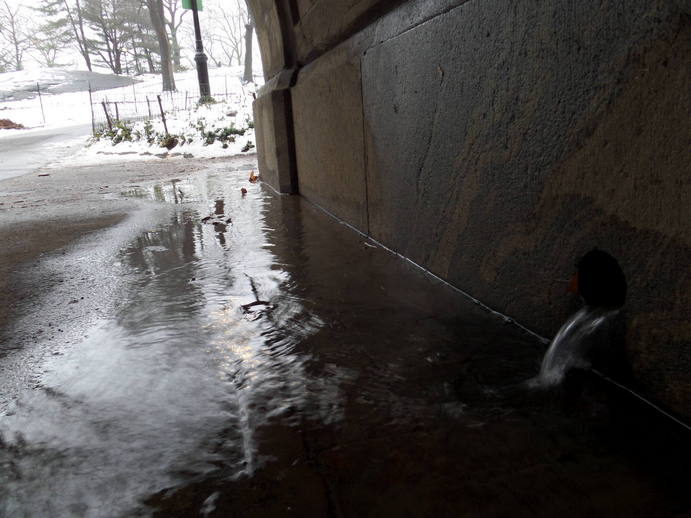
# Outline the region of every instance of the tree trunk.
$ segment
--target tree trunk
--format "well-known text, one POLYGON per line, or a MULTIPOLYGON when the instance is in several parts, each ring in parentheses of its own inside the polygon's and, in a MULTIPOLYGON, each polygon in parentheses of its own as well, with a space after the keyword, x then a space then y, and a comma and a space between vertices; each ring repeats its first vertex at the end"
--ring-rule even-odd
POLYGON ((123 70, 122 69, 122 61, 121 57, 122 57, 120 48, 118 47, 117 47, 114 52, 114 73, 117 75, 121 75, 123 70))
POLYGON ((15 64, 16 62, 15 70, 18 71, 24 70, 23 69, 22 57, 19 45, 15 40, 14 46, 15 48, 15 64))
POLYGON ((155 66, 153 61, 152 54, 150 50, 146 48, 144 48, 144 53, 149 71, 150 74, 154 74, 156 73, 155 66))
POLYGON ((136 43, 134 39, 133 34, 130 34, 130 44, 132 48, 134 63, 135 74, 138 75, 142 73, 142 70, 140 62, 140 55, 136 43))
POLYGON ((254 25, 254 21, 251 13, 248 8, 248 22, 245 26, 246 30, 245 35, 245 58, 243 80, 246 83, 253 82, 253 67, 252 44, 254 25))
MULTIPOLYGON (((82 51, 83 56, 88 70, 92 72, 92 66, 91 62, 83 25, 83 19, 80 5, 79 0, 76 0, 76 6, 78 18, 78 24, 79 34, 75 36, 77 36, 79 46, 82 51)), ((69 8, 65 2, 66 7, 69 13, 69 8)), ((71 13, 70 16, 71 19, 71 13)))
POLYGON ((101 57, 103 59, 114 74, 117 74, 113 50, 111 46, 111 42, 109 38, 105 36, 104 41, 106 48, 105 50, 106 54, 105 56, 99 48, 97 51, 101 57))
POLYGON ((177 36, 177 30, 172 22, 168 26, 170 34, 170 40, 172 51, 172 60, 175 70, 179 70, 181 63, 181 51, 179 43, 177 36))
POLYGON ((171 55, 170 43, 166 31, 162 0, 146 0, 152 24, 157 37, 160 51, 161 62, 162 84, 163 91, 173 91, 176 89, 174 79, 171 55))

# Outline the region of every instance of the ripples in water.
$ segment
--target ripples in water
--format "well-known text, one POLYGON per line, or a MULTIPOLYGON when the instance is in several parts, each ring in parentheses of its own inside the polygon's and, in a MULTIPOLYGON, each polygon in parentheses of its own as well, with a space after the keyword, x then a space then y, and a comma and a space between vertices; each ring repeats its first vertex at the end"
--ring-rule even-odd
POLYGON ((295 345, 318 329, 323 323, 303 308, 299 298, 290 294, 291 278, 271 254, 263 221, 264 199, 258 188, 244 200, 237 189, 210 181, 200 193, 193 182, 173 183, 167 191, 160 186, 149 190, 155 200, 168 201, 163 194, 188 191, 187 203, 171 209, 160 221, 151 221, 150 229, 133 239, 116 258, 126 279, 125 288, 117 295, 126 301, 112 319, 105 319, 88 332, 88 337, 64 355, 49 359, 38 388, 20 399, 0 423, 2 442, 2 509, 6 515, 101 516, 131 512, 139 498, 199 475, 220 471, 228 478, 252 473, 258 463, 255 430, 270 419, 309 412, 311 418, 337 419, 338 384, 322 379, 313 381, 305 368, 310 356, 295 351, 295 345), (208 210, 233 220, 223 228, 201 222, 208 210), (213 189, 217 196, 210 202, 205 195, 213 189))
MULTIPOLYGON (((94 264, 111 283, 93 282, 107 297, 118 299, 81 341, 67 348, 64 355, 49 357, 35 390, 28 391, 0 421, 0 512, 12 516, 111 516, 149 513, 144 501, 161 504, 161 496, 205 483, 202 502, 189 498, 195 512, 211 513, 219 497, 209 480, 238 481, 255 478, 273 462, 306 464, 318 451, 340 452, 376 441, 384 448, 383 465, 388 457, 417 466, 418 458, 399 454, 408 451, 408 437, 417 436, 426 455, 445 458, 448 438, 476 432, 489 420, 506 419, 516 398, 501 387, 534 374, 540 346, 519 333, 511 333, 492 315, 386 252, 363 244, 361 237, 296 199, 277 197, 246 181, 247 171, 236 174, 207 174, 129 190, 122 195, 145 199, 159 207, 114 256, 94 264)), ((94 260, 77 247, 63 266, 94 260)), ((363 446, 356 464, 375 454, 363 446)), ((307 494, 315 494, 310 487, 297 484, 307 494)))

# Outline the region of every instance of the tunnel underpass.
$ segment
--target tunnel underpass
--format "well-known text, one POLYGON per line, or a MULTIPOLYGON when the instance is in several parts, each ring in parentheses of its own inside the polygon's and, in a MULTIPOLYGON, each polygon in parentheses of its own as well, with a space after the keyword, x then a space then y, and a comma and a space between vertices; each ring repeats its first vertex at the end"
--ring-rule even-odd
POLYGON ((539 4, 450 0, 408 1, 254 0, 252 4, 267 82, 255 103, 259 164, 264 179, 278 191, 299 194, 350 225, 496 310, 543 336, 552 336, 576 305, 564 293, 564 279, 570 276, 576 259, 595 246, 619 258, 631 287, 626 307, 626 348, 639 390, 679 416, 691 416, 691 387, 689 383, 690 305, 691 213, 691 148, 688 144, 691 70, 689 2, 672 0, 640 1, 623 5, 557 0, 539 4))

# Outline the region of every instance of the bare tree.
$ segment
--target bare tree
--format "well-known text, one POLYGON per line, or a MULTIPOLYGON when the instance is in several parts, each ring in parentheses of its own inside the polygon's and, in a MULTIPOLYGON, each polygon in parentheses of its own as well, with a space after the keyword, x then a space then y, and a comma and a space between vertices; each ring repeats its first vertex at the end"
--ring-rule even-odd
POLYGON ((254 18, 248 4, 247 5, 248 20, 245 26, 245 55, 243 79, 243 83, 249 83, 254 81, 253 72, 253 44, 252 46, 254 27, 254 18))
POLYGON ((81 6, 79 0, 75 0, 75 4, 74 15, 66 0, 62 0, 71 26, 80 52, 85 61, 88 70, 91 71, 92 67, 90 54, 90 50, 84 29, 84 20, 81 6))
MULTIPOLYGON (((205 53, 213 66, 219 67, 225 65, 241 65, 244 54, 244 35, 247 18, 247 11, 243 0, 229 0, 222 2, 213 2, 209 0, 204 5, 205 10, 200 13, 200 19, 202 26, 202 36, 205 53)), ((191 24, 182 26, 185 43, 193 50, 194 34, 191 24)))
POLYGON ((63 10, 64 6, 63 0, 43 0, 40 4, 32 9, 39 13, 40 19, 43 21, 35 32, 29 36, 33 50, 33 54, 35 58, 41 64, 48 67, 58 66, 57 57, 65 48, 69 47, 73 39, 73 33, 69 22, 63 10))
POLYGON ((146 0, 146 4, 148 9, 152 25, 157 36, 161 60, 161 67, 163 87, 163 91, 174 91, 176 88, 173 73, 170 44, 166 30, 166 23, 164 13, 163 0, 146 0))
MULTIPOLYGON (((252 64, 251 43, 254 39, 255 25, 247 4, 246 0, 204 0, 204 11, 200 12, 200 18, 204 48, 211 66, 236 65, 245 65, 245 70, 252 70, 252 64)), ((191 51, 194 47, 194 33, 190 24, 185 24, 180 27, 180 39, 183 50, 189 48, 191 51)), ((194 63, 188 53, 182 51, 182 59, 194 67, 194 63)), ((243 74, 243 81, 253 81, 252 72, 243 74)))
POLYGON ((228 65, 242 64, 244 41, 244 30, 248 20, 246 8, 244 4, 244 0, 236 0, 232 10, 225 6, 217 7, 213 12, 213 18, 216 22, 212 27, 212 37, 218 45, 226 58, 228 65))
POLYGON ((84 8, 80 11, 95 37, 88 40, 88 44, 108 67, 116 74, 121 74, 123 70, 123 56, 129 39, 129 31, 133 29, 130 23, 133 10, 138 3, 132 0, 85 0, 84 8))
POLYGON ((170 38, 173 64, 176 70, 181 69, 181 52, 180 43, 178 37, 178 32, 182 23, 187 10, 180 8, 180 4, 178 0, 163 0, 163 4, 166 24, 170 38))
POLYGON ((8 72, 8 71, 12 70, 12 59, 11 55, 12 55, 11 51, 7 48, 0 46, 0 73, 8 72))
POLYGON ((29 37, 34 51, 33 57, 42 65, 46 67, 55 67, 60 65, 57 61, 58 56, 64 48, 67 43, 66 41, 47 37, 43 34, 29 37))
POLYGON ((18 71, 23 69, 24 54, 30 47, 30 39, 28 35, 30 32, 27 27, 28 21, 23 15, 21 6, 11 7, 7 0, 4 0, 0 5, 0 37, 4 43, 6 48, 3 54, 8 62, 11 68, 18 71))

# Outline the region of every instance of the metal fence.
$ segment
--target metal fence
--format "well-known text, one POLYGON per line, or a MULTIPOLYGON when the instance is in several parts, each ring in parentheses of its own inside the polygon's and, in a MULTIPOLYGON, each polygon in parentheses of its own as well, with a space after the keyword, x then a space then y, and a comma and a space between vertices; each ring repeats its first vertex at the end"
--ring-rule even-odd
MULTIPOLYGON (((15 93, 0 99, 0 118, 18 117, 28 120, 28 126, 37 126, 59 122, 64 118, 66 109, 71 112, 70 121, 88 123, 90 115, 92 129, 94 133, 122 121, 133 122, 159 118, 163 115, 193 109, 200 99, 196 78, 177 80, 178 91, 172 92, 162 92, 151 89, 151 85, 136 83, 126 86, 105 90, 93 90, 90 83, 84 84, 85 90, 72 92, 68 107, 60 95, 45 93, 40 85, 28 86, 19 96, 15 93)), ((237 77, 216 77, 212 80, 212 97, 219 101, 223 100, 233 104, 241 104, 251 100, 250 90, 242 86, 238 92, 237 77)))
POLYGON ((2 97, 0 100, 0 116, 3 111, 13 109, 8 106, 2 106, 5 104, 14 106, 18 103, 22 104, 19 110, 26 110, 31 109, 30 104, 35 103, 35 108, 40 108, 40 118, 34 122, 45 124, 47 119, 46 114, 46 109, 44 105, 45 92, 41 88, 38 82, 31 86, 27 86, 18 92, 11 92, 8 96, 8 92, 2 92, 2 97))
MULTIPOLYGON (((113 125, 120 121, 134 122, 161 118, 168 114, 190 110, 201 100, 197 91, 176 91, 157 94, 142 94, 138 97, 124 98, 114 100, 106 96, 97 100, 93 94, 90 98, 92 114, 92 128, 94 133, 101 131, 106 128, 112 129, 113 125)), ((241 103, 244 95, 235 93, 215 93, 210 96, 217 100, 224 100, 230 103, 241 103)))
MULTIPOLYGON (((174 92, 138 92, 134 86, 131 89, 127 87, 118 89, 122 92, 109 91, 100 96, 98 92, 89 92, 91 108, 92 128, 94 133, 113 126, 118 121, 134 122, 161 118, 169 114, 193 109, 199 102, 200 96, 198 87, 187 90, 178 90, 174 92)), ((249 91, 243 88, 240 92, 228 91, 227 86, 225 91, 212 91, 211 97, 217 101, 223 100, 230 104, 242 104, 248 97, 249 91)))

